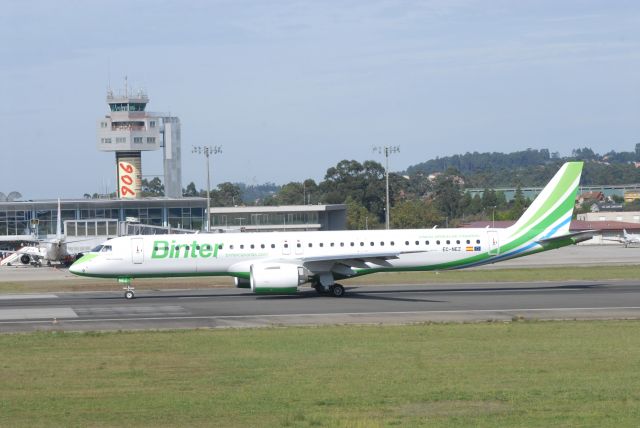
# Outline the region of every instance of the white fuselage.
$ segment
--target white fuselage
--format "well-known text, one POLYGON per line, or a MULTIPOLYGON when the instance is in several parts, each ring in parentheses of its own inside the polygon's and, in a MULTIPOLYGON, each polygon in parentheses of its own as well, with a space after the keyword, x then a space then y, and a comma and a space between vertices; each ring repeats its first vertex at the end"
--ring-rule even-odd
MULTIPOLYGON (((90 276, 125 277, 215 275, 245 276, 249 271, 252 264, 258 261, 305 262, 321 264, 326 256, 327 263, 343 257, 353 259, 357 256, 367 259, 381 257, 380 261, 365 261, 353 267, 358 271, 380 270, 443 269, 460 267, 458 262, 483 253, 498 257, 501 229, 418 229, 414 230, 378 230, 322 232, 291 232, 133 236, 117 238, 107 241, 91 263, 74 267, 74 272, 90 276), (390 253, 396 253, 395 257, 389 258, 390 253)), ((492 263, 491 257, 484 263, 492 263)))

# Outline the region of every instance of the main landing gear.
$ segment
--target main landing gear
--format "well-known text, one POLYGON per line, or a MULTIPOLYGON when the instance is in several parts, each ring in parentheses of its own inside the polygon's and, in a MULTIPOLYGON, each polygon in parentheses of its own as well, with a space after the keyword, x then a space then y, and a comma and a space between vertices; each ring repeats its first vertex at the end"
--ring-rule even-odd
POLYGON ((314 287, 319 294, 324 296, 328 295, 334 297, 342 297, 345 293, 345 288, 341 285, 336 283, 328 287, 328 289, 323 286, 319 284, 314 285, 314 287))
POLYGON ((118 282, 124 285, 122 290, 125 290, 124 295, 125 299, 130 300, 135 298, 135 289, 131 284, 131 278, 118 278, 118 282))

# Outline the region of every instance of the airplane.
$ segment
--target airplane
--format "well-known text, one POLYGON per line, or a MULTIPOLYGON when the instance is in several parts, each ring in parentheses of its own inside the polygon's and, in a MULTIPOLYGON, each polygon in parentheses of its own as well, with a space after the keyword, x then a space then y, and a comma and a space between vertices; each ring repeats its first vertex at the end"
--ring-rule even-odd
POLYGON ((626 229, 623 229, 623 237, 611 238, 606 238, 606 240, 615 241, 623 243, 624 247, 627 248, 634 245, 639 244, 640 244, 640 234, 632 234, 627 232, 626 229))
POLYGON ((66 237, 62 234, 61 217, 61 206, 60 199, 58 199, 58 205, 56 231, 56 237, 52 239, 42 239, 38 238, 34 235, 24 236, 10 236, 0 238, 1 242, 22 242, 36 245, 26 245, 15 251, 1 251, 9 255, 0 260, 0 266, 24 265, 41 266, 44 262, 50 267, 52 262, 56 262, 61 263, 66 266, 70 266, 73 262, 84 255, 80 253, 74 255, 67 250, 66 242, 66 237))
POLYGON ((456 228, 258 233, 126 236, 108 240, 71 265, 70 272, 80 276, 117 279, 123 286, 125 299, 135 298, 132 279, 139 278, 211 276, 232 276, 238 288, 248 288, 258 294, 291 294, 297 292, 301 285, 308 283, 320 294, 338 297, 345 295, 345 288, 335 281, 380 272, 409 271, 435 271, 466 268, 488 264, 575 244, 591 238, 594 231, 568 232, 582 169, 583 162, 568 162, 563 165, 531 205, 514 225, 506 229, 486 228, 456 228))

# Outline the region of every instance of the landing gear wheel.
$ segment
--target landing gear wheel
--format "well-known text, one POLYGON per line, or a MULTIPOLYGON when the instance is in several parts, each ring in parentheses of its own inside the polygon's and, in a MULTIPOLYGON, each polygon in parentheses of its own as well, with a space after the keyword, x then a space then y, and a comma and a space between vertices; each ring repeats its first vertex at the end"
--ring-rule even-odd
POLYGON ((133 291, 132 290, 128 290, 126 291, 125 292, 124 297, 128 300, 134 299, 135 297, 135 295, 133 291))
POLYGON ((345 290, 343 286, 339 284, 336 284, 331 287, 330 288, 330 292, 333 297, 340 297, 344 296, 345 292, 345 290))

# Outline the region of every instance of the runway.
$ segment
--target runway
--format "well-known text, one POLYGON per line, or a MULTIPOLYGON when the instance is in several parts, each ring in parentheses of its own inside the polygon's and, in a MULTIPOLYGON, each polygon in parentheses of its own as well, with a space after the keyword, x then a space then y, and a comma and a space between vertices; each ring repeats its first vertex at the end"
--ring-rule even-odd
POLYGON ((523 319, 615 319, 640 318, 640 281, 574 282, 423 285, 396 285, 349 287, 344 298, 322 297, 309 288, 293 296, 257 296, 245 290, 231 289, 140 291, 135 300, 127 301, 117 292, 52 293, 27 295, 0 295, 0 332, 118 330, 199 328, 235 328, 292 325, 359 324, 396 324, 426 322, 452 322, 507 321, 523 319))

